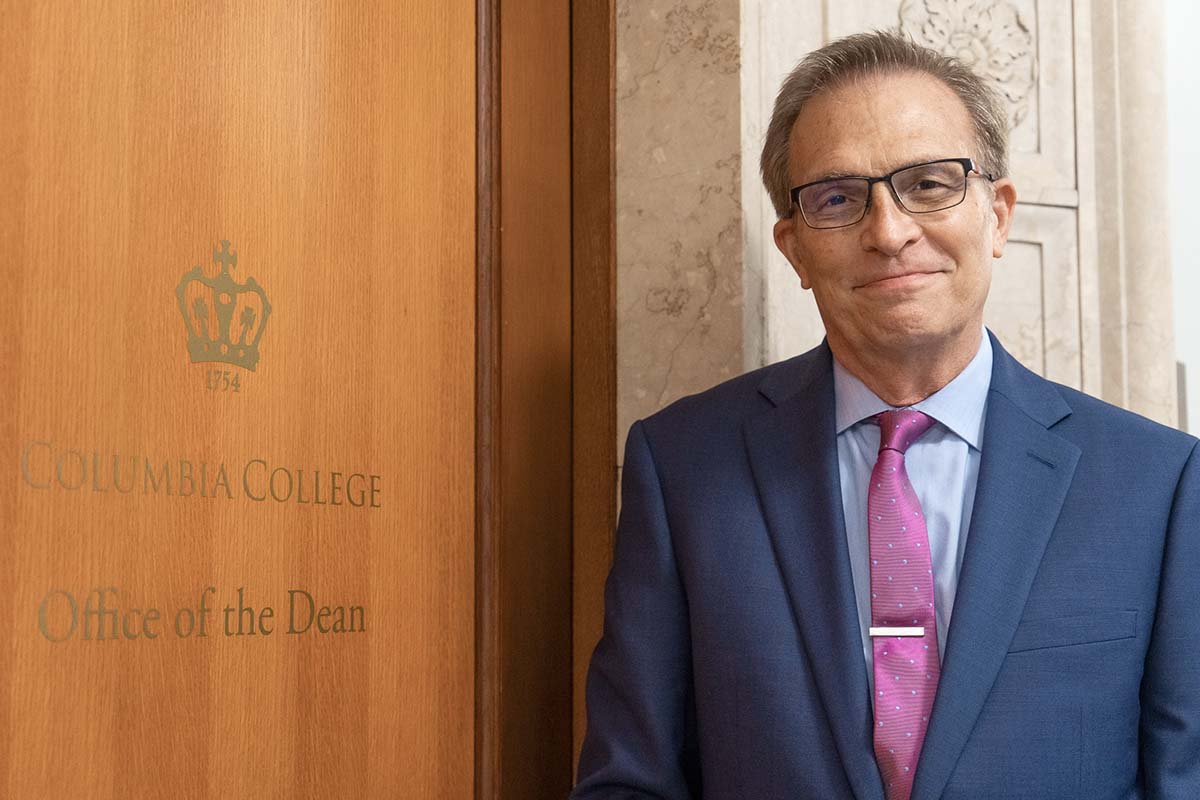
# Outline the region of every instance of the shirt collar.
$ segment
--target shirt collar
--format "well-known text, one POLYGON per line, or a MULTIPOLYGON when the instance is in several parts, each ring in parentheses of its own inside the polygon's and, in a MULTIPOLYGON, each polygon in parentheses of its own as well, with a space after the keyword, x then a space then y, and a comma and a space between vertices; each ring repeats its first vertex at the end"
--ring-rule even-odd
MULTIPOLYGON (((968 365, 945 387, 910 407, 932 417, 977 450, 981 450, 986 399, 990 386, 993 354, 989 335, 984 330, 977 353, 968 365)), ((854 425, 877 414, 894 408, 879 398, 860 380, 847 370, 834 357, 833 361, 837 432, 839 435, 854 425)))

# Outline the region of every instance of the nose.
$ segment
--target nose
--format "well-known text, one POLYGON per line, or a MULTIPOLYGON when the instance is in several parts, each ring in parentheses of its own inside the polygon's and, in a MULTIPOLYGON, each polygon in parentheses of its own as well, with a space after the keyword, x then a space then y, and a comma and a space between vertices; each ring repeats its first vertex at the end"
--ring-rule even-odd
POLYGON ((900 206, 887 183, 882 181, 872 186, 873 195, 865 218, 861 224, 860 240, 864 249, 877 251, 888 256, 898 255, 905 247, 919 239, 923 230, 915 218, 900 206))

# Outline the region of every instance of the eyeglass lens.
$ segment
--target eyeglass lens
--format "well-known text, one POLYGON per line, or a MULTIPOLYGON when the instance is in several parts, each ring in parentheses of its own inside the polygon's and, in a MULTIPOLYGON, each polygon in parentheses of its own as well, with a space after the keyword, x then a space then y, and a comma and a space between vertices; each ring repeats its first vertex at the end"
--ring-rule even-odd
MULTIPOLYGON (((912 167, 896 172, 891 179, 891 184, 901 205, 909 212, 924 213, 945 209, 961 203, 965 196, 966 171, 962 163, 957 161, 942 161, 912 167)), ((799 193, 799 203, 806 222, 814 227, 838 227, 853 224, 863 218, 868 204, 871 182, 865 178, 842 178, 820 182, 804 188, 799 193)))

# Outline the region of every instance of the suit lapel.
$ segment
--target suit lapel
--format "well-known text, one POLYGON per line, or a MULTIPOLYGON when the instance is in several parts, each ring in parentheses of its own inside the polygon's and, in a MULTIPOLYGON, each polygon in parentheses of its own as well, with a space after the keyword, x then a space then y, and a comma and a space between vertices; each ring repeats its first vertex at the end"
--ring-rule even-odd
POLYGON ((1028 372, 1003 351, 993 337, 994 364, 975 501, 938 690, 914 784, 912 800, 933 800, 942 794, 998 674, 1019 621, 1048 540, 1058 518, 1079 458, 1079 449, 1047 429, 1070 412, 1054 386, 1028 372))
POLYGON ((776 404, 773 409, 748 421, 744 431, 748 452, 776 558, 791 604, 792 612, 849 782, 858 800, 883 800, 882 785, 873 753, 869 693, 842 510, 838 464, 831 356, 825 345, 793 361, 793 368, 776 371, 759 390, 776 404))

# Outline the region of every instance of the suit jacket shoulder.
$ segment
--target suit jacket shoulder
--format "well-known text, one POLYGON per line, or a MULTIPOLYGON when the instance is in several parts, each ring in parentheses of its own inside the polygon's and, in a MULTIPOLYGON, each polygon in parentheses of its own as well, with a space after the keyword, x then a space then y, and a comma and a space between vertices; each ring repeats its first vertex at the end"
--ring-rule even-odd
POLYGON ((808 352, 748 372, 700 392, 680 398, 642 421, 652 448, 656 451, 673 443, 699 445, 706 441, 728 443, 728 437, 739 437, 742 426, 747 420, 784 402, 790 397, 805 391, 828 389, 828 402, 832 404, 832 357, 827 345, 823 342, 808 352))
POLYGON ((1085 458, 1112 457, 1128 462, 1152 459, 1156 468, 1166 466, 1165 461, 1181 467, 1198 442, 1195 437, 1069 387, 1038 376, 1007 353, 993 336, 994 364, 989 403, 1011 402, 1032 418, 1078 447, 1085 458))

